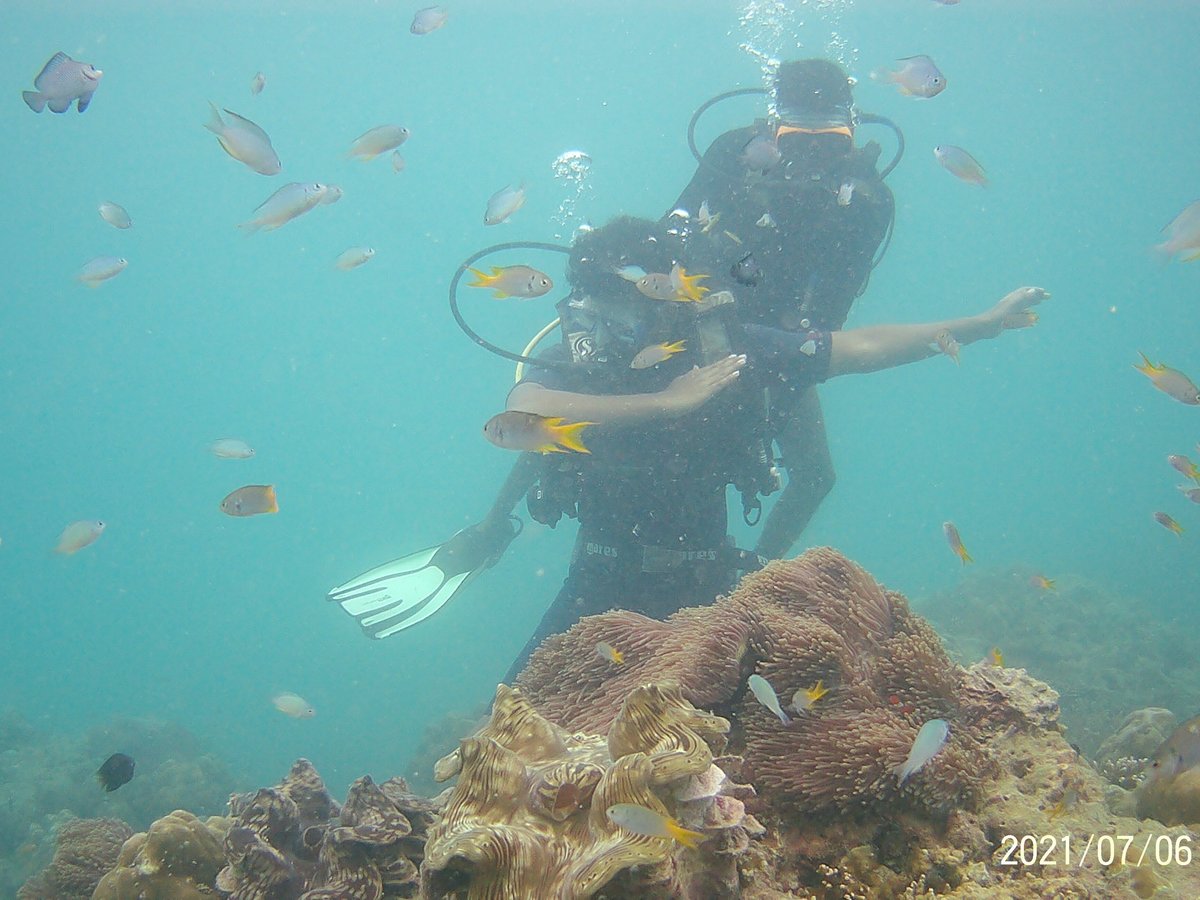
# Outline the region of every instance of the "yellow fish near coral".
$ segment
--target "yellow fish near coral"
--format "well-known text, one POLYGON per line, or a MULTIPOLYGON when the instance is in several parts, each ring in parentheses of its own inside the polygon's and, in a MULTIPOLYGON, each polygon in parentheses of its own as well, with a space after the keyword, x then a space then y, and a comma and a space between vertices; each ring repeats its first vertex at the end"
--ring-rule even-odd
POLYGON ((828 693, 828 689, 824 687, 823 680, 819 680, 813 687, 798 689, 792 697, 792 708, 799 713, 811 712, 814 705, 828 693))
POLYGON ((618 826, 639 835, 670 838, 692 849, 698 848, 700 842, 706 839, 705 834, 687 829, 670 817, 644 806, 636 804, 614 804, 606 810, 607 817, 618 826))
POLYGON ((1002 652, 999 647, 993 647, 989 653, 987 659, 988 664, 995 667, 1004 667, 1004 657, 1002 652))
POLYGON ((595 646, 595 652, 600 658, 618 665, 622 665, 625 661, 624 654, 607 642, 603 641, 599 641, 595 646))

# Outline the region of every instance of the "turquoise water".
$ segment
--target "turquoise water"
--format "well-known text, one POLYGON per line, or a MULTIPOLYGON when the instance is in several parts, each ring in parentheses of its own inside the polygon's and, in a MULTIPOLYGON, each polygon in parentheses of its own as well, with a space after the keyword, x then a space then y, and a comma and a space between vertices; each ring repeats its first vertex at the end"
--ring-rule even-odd
MULTIPOLYGON (((1148 251, 1162 226, 1198 195, 1195 49, 1200 17, 1193 4, 895 0, 816 3, 479 3, 452 3, 447 26, 421 38, 407 32, 416 3, 182 3, 10 3, 5 8, 4 240, 0 246, 0 539, 0 699, 46 729, 73 732, 119 715, 159 717, 188 726, 254 784, 274 783, 297 755, 311 758, 336 791, 361 773, 400 774, 424 727, 448 711, 479 707, 533 628, 564 576, 572 529, 529 526, 501 563, 421 628, 373 643, 323 594, 363 569, 442 539, 482 516, 513 458, 483 441, 480 425, 502 407, 512 368, 466 341, 447 313, 446 285, 460 259, 495 240, 567 240, 576 225, 626 212, 657 217, 693 173, 684 130, 694 108, 717 91, 763 83, 758 53, 785 58, 833 53, 859 80, 858 104, 896 119, 909 141, 905 160, 888 181, 897 197, 896 239, 849 324, 933 319, 981 311, 1012 287, 1037 283, 1055 292, 1037 328, 964 349, 961 369, 944 360, 829 384, 822 392, 839 481, 802 543, 835 545, 915 600, 962 577, 940 529, 951 518, 981 566, 1034 565, 1053 577, 1073 572, 1123 591, 1151 617, 1194 611, 1200 516, 1177 492, 1166 454, 1196 452, 1200 413, 1157 392, 1131 368, 1140 350, 1200 378, 1196 325, 1199 266, 1159 265, 1148 251), (34 116, 18 97, 56 49, 106 71, 88 112, 34 116), (283 161, 283 175, 266 179, 228 158, 202 126, 210 99, 263 125, 283 161), (234 227, 284 181, 336 182, 346 197, 272 233, 246 236, 234 227), (917 102, 866 79, 871 68, 920 52, 934 56, 950 83, 941 97, 917 102), (343 158, 355 136, 386 121, 409 127, 405 172, 343 158), (983 161, 994 182, 985 192, 953 180, 931 157, 935 143, 961 143, 983 161), (231 520, 216 505, 242 483, 277 484, 279 515, 231 520), (525 179, 530 200, 507 224, 485 229, 482 210, 493 191, 525 179), (84 517, 109 523, 101 541, 69 558, 50 552, 63 526, 84 517), (92 292, 71 279, 83 261, 103 253, 128 257, 128 271, 92 292), (594 160, 582 192, 550 168, 561 153, 581 148, 594 160), (294 690, 316 705, 316 718, 292 721, 270 707, 271 694, 294 690), (255 445, 255 460, 215 460, 205 447, 228 435, 255 445), (376 259, 348 274, 331 266, 344 248, 373 245, 376 259), (136 226, 119 233, 95 214, 100 200, 124 204, 136 226), (1161 508, 1190 530, 1178 539, 1150 519, 1161 508), (248 92, 256 70, 269 78, 260 97, 248 92)), ((514 350, 552 316, 549 304, 495 304, 472 293, 463 308, 480 330, 514 350)), ((701 121, 700 143, 763 112, 752 99, 725 102, 701 121)), ((532 262, 562 282, 560 257, 534 254, 494 262, 532 262)))

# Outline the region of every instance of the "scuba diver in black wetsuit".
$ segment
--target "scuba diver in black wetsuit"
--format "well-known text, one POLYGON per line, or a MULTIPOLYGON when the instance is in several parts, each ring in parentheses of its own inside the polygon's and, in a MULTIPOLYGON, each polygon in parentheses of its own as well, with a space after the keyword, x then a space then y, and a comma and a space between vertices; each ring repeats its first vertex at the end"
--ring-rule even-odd
POLYGON ((788 330, 741 320, 733 294, 723 291, 695 303, 649 298, 617 271, 629 266, 660 273, 687 266, 686 245, 654 223, 624 217, 577 239, 568 269, 573 293, 559 304, 563 343, 540 357, 508 395, 507 410, 592 424, 583 436, 589 453, 545 454, 539 484, 552 485, 562 513, 579 519, 580 527, 565 584, 504 679, 510 683, 545 637, 565 630, 581 617, 619 607, 661 619, 682 607, 708 603, 733 586, 738 572, 762 565, 758 555, 733 549, 727 535, 726 487, 733 483, 745 496, 771 490, 769 457, 763 453, 764 427, 773 399, 837 376, 890 368, 936 355, 935 336, 946 330, 961 344, 998 336, 1007 320, 1045 299, 1041 288, 1018 288, 984 314, 920 325, 880 325, 846 331, 811 328, 788 330), (646 369, 630 365, 641 350, 683 341, 685 349, 646 369))
MULTIPOLYGON (((870 274, 890 236, 894 213, 893 196, 876 167, 881 148, 875 142, 856 148, 853 137, 860 120, 893 126, 886 119, 857 112, 845 71, 823 58, 784 62, 775 74, 770 117, 753 125, 721 134, 706 151, 694 176, 664 221, 686 238, 693 270, 712 273, 709 286, 735 291, 741 319, 787 330, 842 329, 854 300, 865 290, 870 274)), ((780 394, 770 412, 772 430, 789 476, 787 486, 769 515, 755 550, 770 559, 784 556, 795 543, 835 480, 817 392, 812 386, 780 394)), ((707 105, 699 109, 689 128, 689 142, 695 154, 694 126, 707 105)), ((898 163, 899 152, 883 173, 898 163)))

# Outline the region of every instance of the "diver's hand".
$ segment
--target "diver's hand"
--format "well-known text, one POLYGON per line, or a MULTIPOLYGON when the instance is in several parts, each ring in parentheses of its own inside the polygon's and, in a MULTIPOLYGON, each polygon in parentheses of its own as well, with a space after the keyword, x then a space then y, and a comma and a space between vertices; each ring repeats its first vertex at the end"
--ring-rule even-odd
POLYGON ((445 555, 459 560, 464 566, 464 570, 482 567, 491 567, 503 554, 520 531, 519 521, 513 517, 486 519, 482 522, 466 527, 456 534, 442 546, 442 551, 445 555))
POLYGON ((697 367, 677 377, 659 393, 665 412, 671 415, 684 415, 697 409, 726 387, 736 381, 740 370, 747 360, 746 355, 732 355, 703 367, 697 367))
POLYGON ((1032 324, 1028 310, 1052 296, 1049 292, 1039 287, 1021 287, 1006 295, 990 310, 983 317, 986 324, 985 337, 997 337, 1004 329, 1022 327, 1032 324))

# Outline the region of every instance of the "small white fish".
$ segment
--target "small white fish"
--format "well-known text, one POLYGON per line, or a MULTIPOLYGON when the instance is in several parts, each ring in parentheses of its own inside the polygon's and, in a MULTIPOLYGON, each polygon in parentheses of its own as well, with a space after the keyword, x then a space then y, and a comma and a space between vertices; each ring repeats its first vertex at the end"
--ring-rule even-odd
POLYGON ((448 14, 441 6, 432 6, 421 9, 415 14, 410 27, 410 32, 415 35, 423 35, 428 34, 442 27, 447 22, 448 14))
POLYGON ((627 265, 614 270, 614 274, 631 283, 636 283, 646 276, 645 270, 638 266, 631 265, 627 265))
POLYGON ((895 771, 901 785, 912 775, 919 771, 935 757, 945 745, 949 736, 949 727, 947 721, 940 719, 932 719, 922 725, 906 759, 895 771))
POLYGON ((403 144, 410 136, 409 130, 403 126, 395 125, 382 125, 371 129, 358 137, 351 146, 347 154, 349 157, 365 161, 372 160, 382 153, 393 150, 403 144))
POLYGON ((45 65, 35 80, 36 91, 24 91, 22 95, 25 102, 34 113, 40 113, 48 106, 53 113, 65 113, 74 101, 80 114, 86 110, 104 72, 90 64, 74 60, 59 50, 45 65))
POLYGON ((77 275, 78 280, 90 287, 95 288, 102 282, 119 275, 128 265, 126 258, 107 256, 100 256, 92 259, 85 263, 77 275))
POLYGON ((54 551, 59 554, 70 555, 96 541, 102 534, 106 526, 103 521, 95 520, 81 520, 69 524, 62 532, 54 551))
POLYGON ((291 692, 281 692, 272 696, 271 702, 278 711, 292 718, 311 718, 315 716, 316 712, 313 706, 300 696, 291 692))
POLYGON ((755 223, 757 227, 764 228, 773 228, 777 227, 775 221, 769 212, 765 212, 755 223))
POLYGON ((849 206, 852 202, 855 189, 855 185, 853 181, 846 181, 841 184, 837 192, 837 205, 843 207, 849 206))
POLYGON ((260 71, 253 76, 250 86, 251 95, 257 95, 261 93, 265 86, 266 82, 266 77, 264 73, 260 71))
POLYGON ((210 119, 204 126, 216 135, 219 143, 228 155, 260 174, 271 176, 280 173, 282 166, 266 132, 256 124, 228 110, 224 110, 228 120, 223 120, 216 106, 210 102, 210 119))
POLYGON ((719 221, 720 217, 720 213, 712 214, 708 206, 707 200, 703 200, 701 204, 696 218, 701 226, 701 233, 708 233, 719 221))
POLYGON ((282 186, 256 209, 254 218, 238 225, 250 234, 260 230, 269 231, 276 229, 313 208, 320 203, 327 190, 325 185, 318 183, 293 183, 282 186))
POLYGON ((406 166, 406 162, 404 158, 398 150, 394 150, 391 156, 392 168, 394 172, 399 173, 405 170, 406 166))
POLYGON ((961 347, 959 343, 948 329, 941 329, 935 336, 935 343, 939 351, 953 360, 956 365, 960 364, 959 358, 961 347))
POLYGON ((792 722, 783 710, 774 689, 766 679, 756 673, 749 676, 748 685, 754 697, 759 703, 777 716, 783 725, 788 725, 792 722))
POLYGON ((368 247, 353 247, 346 250, 338 256, 335 262, 336 268, 345 271, 361 266, 370 260, 375 254, 375 249, 368 247))
POLYGON ((933 153, 939 164, 954 176, 965 182, 982 187, 987 187, 989 183, 986 173, 980 163, 968 152, 962 148, 952 145, 938 145, 933 148, 933 153))
POLYGON ((127 229, 132 227, 132 221, 127 211, 120 205, 110 201, 105 201, 100 204, 98 208, 99 214, 104 221, 116 228, 121 229, 127 229))
POLYGON ((322 205, 331 205, 337 202, 343 197, 344 193, 343 189, 339 186, 335 185, 326 185, 323 193, 319 202, 322 205))
POLYGON ((484 225, 494 225, 504 221, 523 206, 526 200, 526 189, 523 181, 517 188, 509 185, 492 195, 488 202, 484 218, 484 225))
POLYGON ((214 456, 224 459, 245 459, 252 458, 255 454, 255 450, 244 441, 239 439, 226 438, 215 441, 210 445, 209 450, 214 456))

